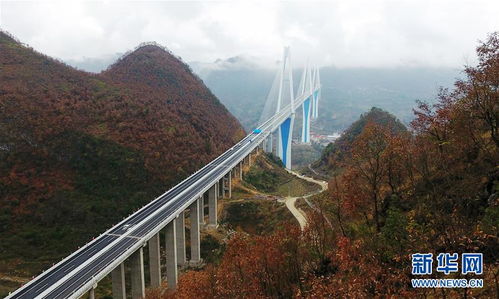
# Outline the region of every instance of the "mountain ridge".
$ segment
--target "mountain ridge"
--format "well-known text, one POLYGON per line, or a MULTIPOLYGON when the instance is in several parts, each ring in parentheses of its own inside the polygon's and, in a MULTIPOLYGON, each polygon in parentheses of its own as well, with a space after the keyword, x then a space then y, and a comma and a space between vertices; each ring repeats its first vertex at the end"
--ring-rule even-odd
POLYGON ((100 75, 80 71, 30 48, 4 32, 0 32, 0 162, 0 272, 6 271, 21 276, 31 276, 38 273, 49 264, 70 252, 136 209, 142 206, 220 154, 245 135, 240 124, 190 70, 188 66, 172 54, 159 47, 139 47, 100 75), (28 265, 16 267, 24 258, 33 262, 28 265))
POLYGON ((351 150, 352 145, 357 137, 363 132, 364 128, 370 124, 378 125, 389 129, 392 133, 397 134, 404 132, 407 132, 407 128, 392 114, 377 107, 372 107, 370 110, 362 114, 359 119, 352 123, 341 135, 338 139, 333 142, 328 144, 324 150, 320 159, 314 163, 314 166, 323 170, 328 171, 333 168, 338 167, 338 163, 341 163, 345 161, 347 153, 351 150))

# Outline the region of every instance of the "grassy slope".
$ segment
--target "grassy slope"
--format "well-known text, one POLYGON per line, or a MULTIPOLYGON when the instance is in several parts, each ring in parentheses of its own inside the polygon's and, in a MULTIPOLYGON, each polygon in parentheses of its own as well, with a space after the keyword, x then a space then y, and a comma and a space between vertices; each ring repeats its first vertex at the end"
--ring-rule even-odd
POLYGON ((316 184, 302 180, 288 173, 284 168, 280 167, 281 163, 278 159, 270 155, 266 154, 261 156, 261 158, 257 159, 255 164, 245 176, 244 180, 250 188, 254 188, 264 193, 279 196, 302 196, 318 189, 319 188, 316 184))
POLYGON ((283 203, 278 202, 276 198, 287 196, 298 196, 306 194, 318 188, 315 184, 302 180, 290 174, 282 168, 280 161, 267 154, 259 154, 252 166, 245 169, 242 181, 235 179, 231 199, 219 200, 220 225, 217 231, 208 232, 204 235, 201 246, 206 261, 217 263, 222 255, 224 248, 222 239, 232 230, 253 234, 268 234, 288 223, 297 224, 295 219, 283 203))

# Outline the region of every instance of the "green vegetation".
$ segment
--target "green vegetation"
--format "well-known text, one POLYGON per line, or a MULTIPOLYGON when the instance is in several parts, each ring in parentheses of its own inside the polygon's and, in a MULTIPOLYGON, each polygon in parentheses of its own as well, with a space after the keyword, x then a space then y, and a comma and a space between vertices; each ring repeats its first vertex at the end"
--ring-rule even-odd
POLYGON ((356 137, 360 135, 363 130, 368 124, 373 123, 387 128, 394 133, 406 132, 407 130, 405 126, 393 115, 377 107, 372 107, 369 112, 362 114, 359 119, 350 125, 334 143, 330 143, 323 151, 321 158, 317 162, 313 163, 313 167, 324 172, 329 173, 346 159, 350 149, 356 137))
POLYGON ((23 45, 0 30, 0 191, 0 276, 21 278, 32 277, 81 246, 189 175, 232 145, 245 134, 238 122, 191 71, 188 66, 168 51, 157 45, 142 45, 122 58, 101 74, 93 74, 79 71, 23 45))
MULTIPOLYGON (((499 32, 495 32, 477 48, 478 65, 465 68, 466 79, 457 81, 453 91, 442 90, 435 105, 418 101, 410 131, 406 130, 394 117, 378 109, 372 109, 350 128, 325 154, 321 165, 333 174, 328 182, 329 190, 313 198, 313 211, 308 210, 307 227, 303 232, 290 226, 262 236, 238 234, 229 241, 222 262, 217 267, 183 276, 175 295, 179 297, 228 298, 241 297, 282 298, 497 298, 499 294, 498 276, 499 270, 499 212, 499 170, 497 166, 499 159, 499 121, 497 88, 499 84, 499 32), (484 288, 412 288, 411 279, 422 277, 412 274, 411 256, 415 253, 433 253, 432 271, 424 278, 483 279, 484 288), (443 273, 437 267, 437 256, 441 253, 455 253, 459 255, 470 252, 483 254, 483 274, 443 273)), ((463 267, 460 258, 457 266, 463 267)))
MULTIPOLYGON (((10 210, 4 206, 2 210, 2 226, 0 232, 0 255, 2 259, 28 259, 31 263, 48 261, 63 257, 70 251, 85 243, 104 229, 120 221, 124 215, 127 215, 145 204, 162 191, 162 186, 145 167, 143 154, 110 141, 103 140, 86 134, 68 131, 53 139, 54 145, 48 157, 44 157, 44 163, 59 165, 64 158, 67 170, 77 175, 73 178, 73 185, 63 189, 58 189, 23 207, 23 212, 17 215, 6 213, 10 210)), ((30 186, 17 185, 3 191, 3 196, 22 196, 30 186)), ((15 152, 4 154, 5 161, 17 161, 15 152)), ((28 268, 15 267, 22 274, 31 272, 28 264, 28 268)), ((19 208, 18 201, 11 201, 11 209, 19 208)), ((4 163, 0 165, 4 171, 12 166, 4 163)), ((43 171, 43 165, 36 171, 43 171)))
POLYGON ((319 188, 316 184, 298 178, 288 172, 282 167, 282 163, 278 158, 271 154, 265 154, 255 161, 255 165, 245 174, 243 178, 246 183, 252 186, 261 192, 268 194, 283 196, 300 196, 305 195, 319 188))
MULTIPOLYGON (((329 134, 342 131, 359 118, 360 115, 374 106, 379 107, 394 114, 405 123, 409 123, 414 117, 411 109, 415 107, 415 101, 419 99, 433 99, 439 91, 435 86, 452 87, 454 79, 461 76, 459 69, 449 68, 402 67, 394 68, 340 68, 324 66, 320 68, 322 85, 319 118, 312 121, 312 132, 324 134, 329 134)), ((240 120, 246 130, 253 130, 257 125, 264 106, 270 85, 275 75, 275 71, 256 67, 248 68, 226 68, 222 66, 215 69, 210 68, 208 72, 199 71, 200 76, 207 85, 229 110, 234 115, 240 120)), ((301 127, 302 113, 299 107, 296 114, 294 136, 301 136, 301 127)), ((302 70, 295 70, 293 76, 299 80, 302 70)))
POLYGON ((272 200, 260 200, 249 200, 228 202, 224 204, 224 211, 221 224, 225 224, 234 229, 252 234, 268 234, 283 226, 285 223, 294 221, 292 215, 283 204, 272 200))
POLYGON ((248 172, 244 173, 242 181, 234 186, 232 193, 232 200, 227 201, 223 201, 224 210, 222 216, 221 223, 236 230, 258 235, 271 233, 282 227, 289 222, 296 223, 292 215, 283 203, 277 202, 278 197, 293 196, 301 196, 317 190, 318 186, 316 184, 305 181, 291 174, 284 169, 280 160, 272 154, 263 153, 258 155, 248 172))
POLYGON ((292 144, 292 157, 293 169, 302 169, 308 167, 308 165, 320 159, 324 146, 317 143, 312 143, 311 145, 307 144, 292 144))

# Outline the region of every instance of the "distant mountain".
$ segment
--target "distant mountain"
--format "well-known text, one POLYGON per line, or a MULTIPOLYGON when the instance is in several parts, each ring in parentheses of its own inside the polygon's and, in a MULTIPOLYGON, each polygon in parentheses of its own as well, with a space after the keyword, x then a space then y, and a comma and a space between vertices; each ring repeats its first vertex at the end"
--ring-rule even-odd
POLYGON ((343 162, 345 158, 345 153, 349 152, 354 141, 362 132, 365 126, 369 123, 374 123, 391 129, 394 133, 406 132, 407 128, 393 115, 388 112, 376 107, 372 107, 369 111, 361 115, 359 119, 352 123, 341 135, 338 139, 328 145, 323 151, 321 159, 314 163, 314 167, 319 168, 327 172, 337 165, 334 165, 339 162, 343 162))
POLYGON ((238 55, 224 59, 218 58, 213 62, 204 62, 194 61, 189 63, 193 70, 203 78, 205 78, 213 71, 239 71, 260 69, 263 66, 261 61, 254 57, 246 55, 238 55))
MULTIPOLYGON (((340 69, 332 67, 322 67, 321 72, 322 94, 320 105, 319 119, 312 121, 312 131, 316 133, 323 133, 327 134, 345 129, 365 111, 374 106, 379 107, 394 114, 406 124, 412 120, 413 116, 411 110, 415 105, 415 100, 426 100, 431 101, 435 98, 439 87, 452 87, 455 78, 460 75, 458 70, 447 68, 405 68, 383 69, 354 68, 340 69)), ((259 119, 276 70, 271 68, 264 68, 260 67, 240 69, 230 68, 214 68, 210 66, 209 71, 203 70, 198 64, 194 69, 213 92, 241 122, 247 130, 256 126, 259 119)), ((297 112, 296 136, 301 135, 301 107, 297 112)), ((295 91, 301 75, 301 70, 297 69, 294 74, 295 91)))
POLYGON ((340 69, 329 67, 321 68, 322 101, 319 105, 320 109, 319 117, 312 126, 313 130, 329 132, 342 130, 346 128, 363 113, 374 106, 381 108, 393 114, 405 124, 409 123, 414 117, 412 110, 416 105, 416 100, 435 101, 440 87, 448 88, 452 87, 456 78, 460 76, 460 70, 448 68, 409 68, 376 69, 360 68, 340 69))
POLYGON ((0 32, 0 260, 13 261, 7 268, 31 276, 45 266, 34 263, 16 268, 16 264, 25 259, 50 263, 69 252, 123 217, 148 202, 231 146, 245 134, 241 125, 191 71, 189 67, 165 49, 155 44, 145 44, 120 59, 101 74, 89 74, 75 69, 26 47, 5 33, 0 32))
POLYGON ((109 55, 105 55, 101 57, 84 57, 80 59, 69 59, 64 61, 69 64, 69 65, 81 70, 94 73, 99 73, 104 70, 110 65, 116 61, 117 59, 123 55, 123 53, 116 53, 109 55))

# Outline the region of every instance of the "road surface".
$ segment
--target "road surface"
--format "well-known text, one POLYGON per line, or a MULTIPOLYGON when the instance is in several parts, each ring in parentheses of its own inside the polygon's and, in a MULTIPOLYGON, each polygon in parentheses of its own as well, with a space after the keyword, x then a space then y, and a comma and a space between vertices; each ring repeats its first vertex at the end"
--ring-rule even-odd
POLYGON ((306 226, 307 222, 305 212, 300 209, 296 208, 295 204, 297 199, 302 198, 306 200, 310 197, 323 192, 328 189, 328 183, 324 181, 317 180, 313 178, 305 176, 291 170, 286 170, 290 173, 304 180, 318 184, 321 188, 320 190, 312 192, 304 196, 292 197, 287 197, 283 199, 285 204, 288 209, 298 221, 301 229, 303 230, 306 226))

